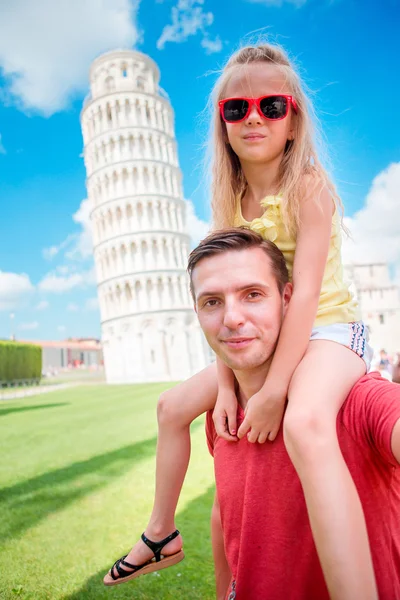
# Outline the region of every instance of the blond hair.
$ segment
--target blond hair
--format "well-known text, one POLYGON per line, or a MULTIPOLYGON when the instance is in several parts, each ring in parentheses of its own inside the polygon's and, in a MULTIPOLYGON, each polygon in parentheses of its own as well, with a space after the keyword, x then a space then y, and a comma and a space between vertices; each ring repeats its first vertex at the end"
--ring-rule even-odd
MULTIPOLYGON (((307 186, 311 185, 317 189, 328 188, 338 208, 343 212, 343 206, 334 186, 319 159, 316 148, 316 140, 320 138, 317 121, 311 102, 303 90, 304 86, 284 50, 278 46, 269 44, 243 47, 232 55, 226 64, 211 94, 214 116, 211 127, 209 159, 212 179, 211 186, 213 227, 217 229, 233 226, 238 203, 245 193, 247 185, 238 157, 226 141, 226 129, 218 109, 218 101, 224 98, 226 88, 234 71, 249 64, 263 62, 276 65, 284 75, 291 93, 296 101, 298 109, 294 122, 294 139, 287 142, 284 155, 280 165, 277 185, 282 197, 282 210, 284 222, 288 230, 295 234, 299 224, 300 201, 305 193, 305 176, 309 175, 307 186)), ((309 186, 306 194, 310 193, 309 186)))

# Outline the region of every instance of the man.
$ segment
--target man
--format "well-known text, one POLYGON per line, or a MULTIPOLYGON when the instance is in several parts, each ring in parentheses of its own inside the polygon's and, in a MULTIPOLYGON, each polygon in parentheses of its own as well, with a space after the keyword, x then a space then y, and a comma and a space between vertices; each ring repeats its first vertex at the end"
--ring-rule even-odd
MULTIPOLYGON (((207 414, 206 429, 209 448, 214 458, 217 494, 212 517, 212 528, 218 599, 255 600, 328 600, 328 594, 314 545, 300 481, 286 451, 281 430, 274 442, 252 443, 246 438, 233 442, 217 436, 211 414, 207 414)), ((212 349, 233 371, 237 380, 238 422, 243 421, 246 404, 249 398, 261 388, 267 375, 291 293, 291 286, 282 254, 276 247, 250 230, 235 229, 211 234, 191 253, 188 269, 199 322, 212 349)), ((380 600, 400 600, 400 387, 384 380, 377 373, 364 377, 356 384, 338 415, 337 430, 342 452, 358 490, 366 518, 380 600)))

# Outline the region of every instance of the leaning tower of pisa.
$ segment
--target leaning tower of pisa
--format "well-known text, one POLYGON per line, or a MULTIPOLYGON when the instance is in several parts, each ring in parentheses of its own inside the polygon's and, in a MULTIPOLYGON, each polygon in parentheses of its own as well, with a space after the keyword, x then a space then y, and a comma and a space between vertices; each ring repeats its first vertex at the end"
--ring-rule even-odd
POLYGON ((185 203, 174 135, 173 111, 166 94, 159 86, 159 71, 155 62, 148 56, 139 52, 126 50, 107 53, 97 58, 90 68, 90 93, 85 101, 81 116, 88 197, 90 201, 94 251, 102 329, 102 336, 107 382, 124 383, 175 380, 187 377, 209 364, 209 353, 192 307, 185 270, 189 248, 189 238, 185 224, 185 203))

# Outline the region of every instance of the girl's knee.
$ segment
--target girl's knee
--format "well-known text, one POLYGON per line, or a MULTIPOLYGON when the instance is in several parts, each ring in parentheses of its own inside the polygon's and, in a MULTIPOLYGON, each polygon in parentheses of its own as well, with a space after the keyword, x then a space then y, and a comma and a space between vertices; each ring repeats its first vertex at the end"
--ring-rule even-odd
POLYGON ((283 430, 285 446, 291 458, 303 461, 307 461, 322 460, 327 451, 332 450, 337 444, 336 425, 335 420, 330 418, 327 414, 321 411, 314 411, 310 408, 308 411, 303 408, 296 410, 287 409, 283 423, 283 430))
POLYGON ((187 425, 183 422, 182 415, 182 402, 183 400, 177 388, 173 388, 162 392, 159 398, 157 406, 157 417, 159 426, 174 425, 187 425))

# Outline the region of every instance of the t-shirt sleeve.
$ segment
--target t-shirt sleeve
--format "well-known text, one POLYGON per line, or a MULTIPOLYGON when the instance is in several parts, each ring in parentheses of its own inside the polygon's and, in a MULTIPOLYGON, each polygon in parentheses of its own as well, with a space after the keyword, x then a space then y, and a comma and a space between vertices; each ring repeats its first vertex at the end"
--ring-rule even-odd
POLYGON ((351 404, 353 415, 352 422, 357 424, 358 431, 380 456, 384 462, 397 467, 398 463, 392 451, 391 440, 394 427, 400 417, 400 385, 388 381, 377 374, 373 374, 365 377, 356 384, 351 392, 353 396, 351 404))
POLYGON ((214 448, 215 438, 216 434, 213 421, 212 418, 212 411, 208 411, 206 414, 206 419, 205 426, 207 443, 209 451, 212 456, 214 456, 214 448))

